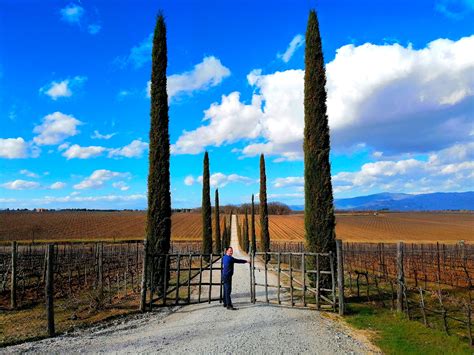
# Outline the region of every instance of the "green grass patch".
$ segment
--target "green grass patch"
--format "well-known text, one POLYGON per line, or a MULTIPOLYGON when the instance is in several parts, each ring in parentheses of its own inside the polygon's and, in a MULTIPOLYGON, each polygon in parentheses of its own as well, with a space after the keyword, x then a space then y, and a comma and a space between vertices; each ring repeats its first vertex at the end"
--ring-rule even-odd
POLYGON ((426 327, 420 323, 408 320, 405 315, 398 314, 387 309, 383 309, 364 304, 348 304, 348 314, 345 318, 349 324, 356 328, 366 330, 373 334, 372 341, 376 345, 386 354, 473 354, 474 350, 465 341, 455 336, 448 336, 444 332, 426 327))

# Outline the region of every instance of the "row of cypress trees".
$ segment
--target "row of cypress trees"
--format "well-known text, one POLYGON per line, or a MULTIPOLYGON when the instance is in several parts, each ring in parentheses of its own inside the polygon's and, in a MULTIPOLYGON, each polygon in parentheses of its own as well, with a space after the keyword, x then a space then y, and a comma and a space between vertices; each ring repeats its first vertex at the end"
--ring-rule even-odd
MULTIPOLYGON (((304 92, 304 119, 305 123, 303 148, 304 153, 305 199, 305 230, 307 250, 311 252, 324 252, 335 251, 335 222, 329 157, 330 141, 326 102, 327 96, 325 88, 326 79, 320 32, 316 11, 310 10, 306 34, 304 92)), ((150 110, 151 122, 149 142, 148 206, 146 232, 146 251, 155 254, 168 254, 170 246, 171 226, 170 165, 170 151, 167 82, 167 54, 166 27, 163 14, 159 13, 154 31, 152 55, 151 93, 151 105, 150 110)), ((203 253, 212 253, 212 229, 209 182, 209 159, 206 151, 204 162, 203 185, 203 253)), ((268 227, 268 213, 266 187, 265 159, 262 153, 260 160, 260 214, 262 250, 270 251, 270 237, 268 227)), ((160 290, 165 278, 162 272, 156 270, 164 270, 165 257, 151 258, 150 266, 144 262, 144 273, 149 286, 160 290), (153 280, 150 276, 152 267, 155 271, 153 280)), ((228 246, 231 233, 225 227, 226 241, 223 246, 228 246)), ((253 250, 256 244, 252 233, 251 242, 253 250)), ((254 221, 252 216, 251 230, 254 230, 254 221)))

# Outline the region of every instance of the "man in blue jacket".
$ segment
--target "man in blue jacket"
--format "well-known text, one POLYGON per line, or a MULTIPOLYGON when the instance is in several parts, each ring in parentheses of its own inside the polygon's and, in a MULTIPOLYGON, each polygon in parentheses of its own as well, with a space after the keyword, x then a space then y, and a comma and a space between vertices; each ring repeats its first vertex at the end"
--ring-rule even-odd
POLYGON ((237 259, 232 257, 233 253, 233 247, 228 247, 222 261, 223 270, 222 271, 222 280, 224 288, 224 306, 229 310, 236 310, 238 309, 233 307, 231 299, 232 281, 232 277, 234 270, 234 263, 239 263, 243 264, 251 261, 241 259, 237 259))

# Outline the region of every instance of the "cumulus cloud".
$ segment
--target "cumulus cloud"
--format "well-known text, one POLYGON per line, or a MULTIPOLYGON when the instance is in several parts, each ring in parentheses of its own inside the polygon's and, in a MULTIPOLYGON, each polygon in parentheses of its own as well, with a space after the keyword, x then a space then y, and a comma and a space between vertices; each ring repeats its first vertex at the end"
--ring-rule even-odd
POLYGON ((213 103, 209 109, 204 112, 204 121, 210 123, 191 131, 184 131, 176 143, 171 146, 171 152, 174 154, 197 154, 203 152, 206 146, 218 146, 235 142, 243 138, 257 138, 260 133, 261 129, 259 122, 262 114, 260 109, 261 103, 260 99, 256 94, 253 98, 251 104, 247 105, 240 102, 240 94, 236 91, 227 96, 222 96, 221 104, 213 103))
POLYGON ((148 149, 148 143, 144 142, 140 140, 133 140, 130 144, 123 147, 122 148, 110 149, 109 152, 108 156, 116 158, 121 157, 125 157, 129 158, 136 157, 141 157, 146 149, 148 149))
POLYGON ((89 33, 93 35, 94 35, 100 32, 101 28, 101 25, 97 24, 89 24, 87 28, 89 33))
POLYGON ((79 24, 83 15, 85 11, 84 8, 77 4, 71 3, 70 4, 60 10, 61 15, 63 21, 73 24, 79 24))
POLYGON ((33 132, 39 134, 32 140, 39 145, 55 145, 60 143, 67 138, 71 136, 74 136, 80 132, 76 128, 83 123, 71 115, 64 114, 60 112, 55 112, 44 117, 41 125, 35 127, 33 132))
POLYGON ((106 182, 112 180, 112 179, 129 177, 131 175, 127 173, 116 172, 104 169, 95 170, 90 176, 79 183, 73 186, 74 188, 79 190, 84 189, 91 189, 91 188, 95 189, 102 188, 106 182))
POLYGON ((49 189, 53 190, 57 190, 62 189, 66 187, 66 184, 63 182, 56 182, 52 184, 49 187, 49 189))
POLYGON ((101 156, 103 152, 107 150, 107 148, 99 146, 92 146, 82 147, 76 144, 74 144, 62 153, 62 156, 66 157, 68 160, 76 158, 81 159, 87 159, 96 157, 101 156))
POLYGON ((53 81, 49 84, 41 88, 40 88, 39 92, 49 96, 51 99, 56 100, 62 97, 69 97, 73 95, 72 89, 78 88, 88 79, 83 76, 77 76, 71 79, 67 79, 57 82, 58 81, 53 81))
POLYGON ((435 9, 442 14, 451 19, 458 20, 463 18, 470 13, 474 12, 474 1, 470 0, 438 0, 435 4, 435 9))
POLYGON ((152 50, 153 44, 153 33, 151 33, 137 45, 133 47, 128 55, 120 56, 115 58, 114 63, 116 65, 120 68, 124 68, 130 65, 137 69, 141 68, 142 66, 151 61, 152 50))
POLYGON ((120 181, 118 182, 114 182, 112 185, 113 187, 122 191, 126 191, 130 189, 130 185, 129 187, 124 181, 120 181))
POLYGON ((187 175, 189 176, 186 176, 184 180, 184 184, 188 186, 192 186, 194 184, 195 180, 193 176, 191 175, 187 175))
POLYGON ((19 137, 17 138, 8 138, 4 139, 0 138, 0 158, 14 159, 23 158, 27 158, 29 155, 29 145, 23 138, 19 137))
POLYGON ((93 139, 102 139, 107 140, 111 138, 117 134, 118 133, 103 134, 99 134, 101 133, 97 130, 96 129, 91 137, 93 139))
MULTIPOLYGON (((168 97, 171 101, 172 98, 181 94, 189 94, 196 91, 202 91, 218 85, 227 77, 230 75, 230 71, 227 67, 223 66, 220 60, 214 56, 204 57, 202 62, 195 65, 193 70, 179 74, 174 74, 167 77, 167 89, 168 97)), ((146 89, 147 97, 151 97, 151 81, 148 81, 146 89)))
POLYGON ((198 90, 205 90, 211 87, 219 85, 222 81, 222 80, 230 75, 230 71, 227 67, 223 66, 220 60, 213 56, 204 57, 202 62, 195 65, 193 70, 179 74, 175 74, 168 77, 167 86, 168 95, 171 98, 181 93, 189 93, 198 90))
POLYGON ((27 190, 36 189, 40 187, 40 184, 37 182, 18 179, 18 180, 7 182, 3 184, 0 185, 1 187, 12 190, 27 190))
POLYGON ((74 202, 101 202, 99 201, 108 202, 126 202, 131 201, 146 200, 146 195, 142 194, 124 195, 112 195, 90 196, 73 196, 72 194, 67 196, 61 197, 46 196, 41 199, 36 199, 32 201, 44 203, 47 204, 57 202, 61 203, 74 202))
POLYGON ((20 174, 24 175, 31 178, 39 178, 39 175, 26 169, 22 169, 21 171, 20 169, 20 174))
MULTIPOLYGON (((463 143, 471 140, 474 97, 474 60, 470 53, 474 51, 474 35, 457 40, 439 39, 429 43, 425 48, 415 49, 411 46, 405 47, 395 44, 378 45, 367 43, 361 46, 347 45, 338 49, 334 60, 327 64, 328 115, 333 149, 341 151, 352 150, 362 144, 385 154, 426 153, 446 148, 456 142, 463 143)), ((192 131, 183 133, 174 146, 174 153, 200 153, 205 146, 217 146, 249 138, 248 127, 256 128, 255 141, 251 141, 242 151, 243 156, 253 156, 262 153, 278 156, 278 160, 291 160, 302 159, 302 143, 304 124, 304 70, 289 70, 265 75, 259 70, 254 70, 246 77, 255 90, 253 101, 260 105, 253 105, 251 119, 245 122, 247 129, 242 131, 240 120, 224 119, 229 111, 224 109, 229 100, 211 105, 216 116, 204 117, 211 122, 192 131), (210 137, 214 126, 220 129, 214 138, 210 137), (220 138, 231 135, 232 139, 220 138)), ((238 100, 232 101, 232 116, 237 117, 250 106, 240 102, 239 93, 232 93, 238 100)))
POLYGON ((412 159, 394 160, 385 160, 363 164, 359 171, 351 172, 341 172, 333 176, 333 183, 335 194, 350 191, 352 195, 362 194, 370 191, 413 192, 458 191, 474 190, 474 162, 472 158, 474 154, 474 143, 467 144, 458 144, 430 154, 427 160, 412 159))
POLYGON ((297 34, 292 40, 289 44, 286 50, 283 54, 279 53, 278 52, 277 57, 281 59, 283 62, 288 63, 289 61, 296 51, 299 48, 303 45, 305 40, 303 35, 299 34, 297 34))
MULTIPOLYGON (((228 175, 219 172, 211 175, 210 178, 210 186, 217 188, 223 187, 231 183, 242 183, 248 185, 253 184, 258 182, 258 180, 236 174, 232 174, 228 175)), ((185 180, 185 184, 188 178, 188 182, 198 182, 202 184, 203 180, 202 176, 200 176, 196 179, 191 180, 192 176, 188 176, 185 180)))
POLYGON ((286 177, 284 178, 279 178, 275 179, 274 183, 274 187, 278 188, 294 186, 304 186, 304 177, 286 177))

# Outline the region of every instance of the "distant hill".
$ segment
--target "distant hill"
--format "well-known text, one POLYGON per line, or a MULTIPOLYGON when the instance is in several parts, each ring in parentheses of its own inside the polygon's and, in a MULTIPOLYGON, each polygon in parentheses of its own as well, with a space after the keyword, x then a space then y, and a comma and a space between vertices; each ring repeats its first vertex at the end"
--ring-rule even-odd
MULTIPOLYGON (((474 191, 458 193, 454 192, 446 193, 435 193, 414 195, 410 194, 396 193, 383 193, 344 199, 335 199, 336 210, 380 210, 385 209, 397 211, 423 211, 428 210, 432 211, 445 210, 474 210, 474 191)), ((305 206, 289 206, 296 211, 303 210, 305 206)))

